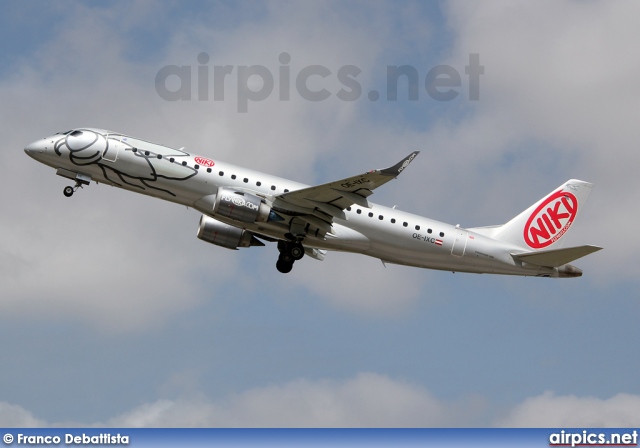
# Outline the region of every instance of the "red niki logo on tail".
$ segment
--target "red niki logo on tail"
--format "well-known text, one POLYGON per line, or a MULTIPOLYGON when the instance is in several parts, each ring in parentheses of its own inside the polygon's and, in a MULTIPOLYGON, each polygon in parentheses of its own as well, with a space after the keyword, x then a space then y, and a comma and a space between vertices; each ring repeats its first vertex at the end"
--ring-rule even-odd
POLYGON ((578 209, 578 201, 574 194, 567 191, 560 190, 550 196, 538 206, 528 219, 524 228, 524 240, 529 247, 536 249, 542 249, 552 244, 563 236, 575 220, 578 209))

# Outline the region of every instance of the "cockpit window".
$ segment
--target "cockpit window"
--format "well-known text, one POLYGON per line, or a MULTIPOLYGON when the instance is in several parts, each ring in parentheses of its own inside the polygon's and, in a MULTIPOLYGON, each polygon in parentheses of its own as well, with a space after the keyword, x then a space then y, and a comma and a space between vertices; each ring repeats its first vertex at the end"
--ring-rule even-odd
POLYGON ((83 134, 82 131, 79 131, 77 130, 72 132, 68 135, 75 137, 78 137, 82 135, 83 134))
POLYGON ((58 132, 54 135, 66 135, 70 134, 73 130, 68 130, 70 131, 62 132, 58 132))

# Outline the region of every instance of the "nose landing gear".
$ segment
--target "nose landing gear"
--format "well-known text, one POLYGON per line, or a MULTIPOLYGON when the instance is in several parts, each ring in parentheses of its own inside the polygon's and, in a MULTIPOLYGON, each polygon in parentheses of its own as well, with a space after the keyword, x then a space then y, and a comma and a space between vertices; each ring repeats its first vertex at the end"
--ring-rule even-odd
POLYGON ((303 258, 305 253, 303 245, 299 242, 292 242, 278 241, 278 249, 280 253, 276 266, 277 270, 282 273, 289 273, 292 269, 294 262, 303 258))
POLYGON ((62 168, 58 168, 56 174, 61 176, 75 181, 75 187, 68 186, 64 188, 63 193, 65 197, 71 197, 78 188, 82 188, 83 185, 89 185, 91 181, 91 176, 70 171, 62 168))
POLYGON ((71 197, 74 193, 76 191, 83 186, 83 182, 77 180, 75 185, 74 187, 68 186, 64 188, 63 192, 64 196, 69 197, 71 197))

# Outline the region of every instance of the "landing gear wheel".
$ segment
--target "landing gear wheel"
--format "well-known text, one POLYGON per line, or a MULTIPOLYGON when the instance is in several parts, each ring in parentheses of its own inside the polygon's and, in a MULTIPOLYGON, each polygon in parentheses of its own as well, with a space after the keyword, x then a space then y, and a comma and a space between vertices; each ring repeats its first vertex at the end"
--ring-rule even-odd
POLYGON ((79 174, 76 178, 76 183, 74 187, 68 186, 64 188, 63 193, 66 197, 71 197, 74 193, 78 189, 83 187, 83 183, 85 185, 89 185, 89 180, 87 180, 83 178, 78 178, 79 174))
POLYGON ((293 261, 286 261, 281 258, 279 258, 276 264, 276 267, 279 272, 284 273, 289 273, 292 269, 293 265, 293 261))
POLYGON ((291 271, 295 261, 299 260, 304 257, 305 253, 304 246, 300 242, 278 241, 278 249, 280 253, 276 266, 279 272, 283 273, 287 273, 291 271))
POLYGON ((296 243, 289 248, 289 252, 292 258, 297 261, 303 258, 305 253, 304 248, 301 243, 296 243))

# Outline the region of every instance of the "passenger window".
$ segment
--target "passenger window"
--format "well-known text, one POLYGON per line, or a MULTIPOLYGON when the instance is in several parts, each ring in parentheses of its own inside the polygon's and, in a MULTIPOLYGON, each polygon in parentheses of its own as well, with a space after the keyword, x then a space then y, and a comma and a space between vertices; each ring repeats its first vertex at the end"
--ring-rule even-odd
POLYGON ((396 221, 395 217, 394 219, 393 217, 391 220, 391 223, 395 223, 396 221))
POLYGON ((224 176, 224 172, 223 171, 219 171, 219 176, 224 176))
POLYGON ((243 181, 244 183, 248 183, 248 178, 244 178, 243 181))
POLYGON ((351 211, 351 207, 350 206, 346 208, 347 211, 351 211))
POLYGON ((197 165, 194 165, 194 167, 197 171, 199 169, 199 165, 195 164, 197 165))
POLYGON ((272 191, 275 191, 276 189, 276 187, 277 186, 273 185, 270 187, 272 191))
POLYGON ((149 151, 145 151, 145 156, 149 156, 150 154, 150 152, 149 151))
POLYGON ((286 193, 290 191, 289 189, 284 189, 285 194, 286 193))
POLYGON ((427 231, 428 234, 431 234, 432 233, 432 229, 429 228, 427 231))
POLYGON ((185 162, 184 160, 182 163, 183 166, 186 166, 187 164, 186 160, 185 162))
POLYGON ((369 212, 368 215, 369 217, 373 217, 373 213, 371 212, 369 212))
POLYGON ((357 209, 357 214, 361 214, 362 210, 361 209, 357 209))
POLYGON ((236 175, 234 173, 232 176, 231 174, 231 179, 235 180, 236 179, 236 175))
POLYGON ((259 181, 257 181, 256 184, 257 186, 261 186, 261 182, 259 181))
POLYGON ((212 171, 212 169, 211 168, 207 168, 207 173, 211 173, 212 171))
POLYGON ((162 159, 162 155, 160 154, 158 154, 157 157, 157 159, 162 159))
POLYGON ((378 219, 379 217, 379 220, 383 220, 383 215, 379 215, 378 219))
POLYGON ((406 227, 408 226, 408 223, 407 222, 403 222, 403 226, 406 227))
POLYGON ((420 230, 420 226, 418 225, 416 225, 415 228, 415 230, 420 230))
POLYGON ((172 156, 169 160, 172 164, 175 160, 172 156))
POLYGON ((445 236, 444 232, 441 232, 439 233, 440 237, 444 237, 445 236))

